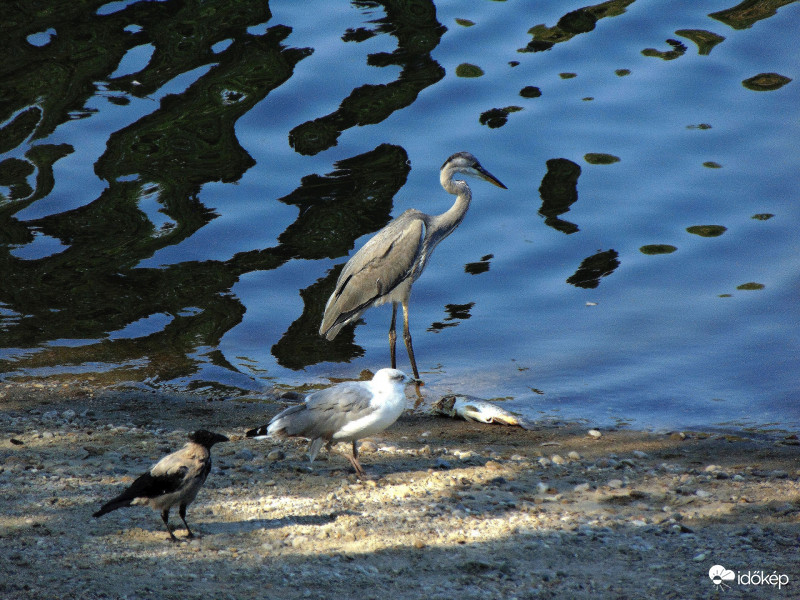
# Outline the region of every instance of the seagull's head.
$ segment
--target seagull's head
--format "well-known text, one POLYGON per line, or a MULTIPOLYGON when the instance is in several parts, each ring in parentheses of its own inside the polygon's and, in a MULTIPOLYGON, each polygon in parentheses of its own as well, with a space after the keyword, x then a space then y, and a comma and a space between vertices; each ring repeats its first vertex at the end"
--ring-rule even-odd
POLYGON ((389 368, 383 368, 376 372, 372 380, 375 384, 392 386, 397 385, 404 386, 415 382, 417 381, 400 370, 389 368))

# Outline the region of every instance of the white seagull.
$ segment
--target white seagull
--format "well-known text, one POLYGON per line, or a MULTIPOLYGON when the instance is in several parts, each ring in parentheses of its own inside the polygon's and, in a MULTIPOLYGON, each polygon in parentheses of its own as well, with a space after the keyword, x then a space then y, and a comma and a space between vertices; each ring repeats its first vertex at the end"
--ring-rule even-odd
POLYGON ((308 395, 303 403, 285 409, 270 420, 268 424, 246 432, 246 436, 257 439, 272 438, 303 437, 311 440, 308 452, 311 463, 315 459, 324 442, 329 451, 334 442, 352 442, 352 456, 347 456, 360 479, 366 475, 358 460, 357 440, 383 431, 395 422, 406 408, 405 386, 415 381, 403 372, 395 369, 384 368, 378 371, 371 381, 344 382, 308 395))

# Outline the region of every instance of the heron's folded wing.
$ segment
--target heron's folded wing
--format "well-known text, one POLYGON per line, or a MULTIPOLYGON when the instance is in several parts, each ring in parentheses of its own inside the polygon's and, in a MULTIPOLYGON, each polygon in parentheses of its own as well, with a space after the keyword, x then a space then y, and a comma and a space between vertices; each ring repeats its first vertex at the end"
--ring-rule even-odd
POLYGON ((365 310, 389 294, 401 283, 410 277, 420 249, 425 227, 418 211, 408 210, 392 221, 372 238, 348 261, 339 277, 336 287, 327 304, 320 331, 323 335, 337 325, 343 324, 359 316, 365 310))

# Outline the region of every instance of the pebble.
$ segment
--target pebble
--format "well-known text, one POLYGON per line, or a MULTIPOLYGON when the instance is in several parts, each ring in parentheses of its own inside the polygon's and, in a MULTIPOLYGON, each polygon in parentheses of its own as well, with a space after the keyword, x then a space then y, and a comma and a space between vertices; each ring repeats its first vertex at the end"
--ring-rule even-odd
POLYGON ((363 440, 359 445, 359 453, 373 453, 378 451, 378 445, 374 441, 370 440, 363 440))
POLYGON ((286 454, 283 451, 278 449, 274 449, 268 453, 267 458, 268 460, 273 462, 285 459, 286 454))
POLYGON ((587 433, 589 437, 591 437, 595 439, 599 439, 602 435, 602 434, 599 430, 595 429, 590 429, 587 433))
POLYGON ((554 465, 563 465, 567 463, 567 460, 561 456, 557 454, 553 454, 550 459, 554 465))
POLYGON ((234 458, 241 460, 248 461, 252 460, 255 456, 251 450, 247 448, 241 448, 234 454, 234 458))

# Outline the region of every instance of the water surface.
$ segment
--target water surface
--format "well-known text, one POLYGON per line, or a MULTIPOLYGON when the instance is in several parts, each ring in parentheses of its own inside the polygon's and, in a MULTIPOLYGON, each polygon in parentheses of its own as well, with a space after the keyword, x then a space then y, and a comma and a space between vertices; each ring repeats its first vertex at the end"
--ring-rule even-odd
MULTIPOLYGON (((468 149, 510 189, 504 191, 475 180, 473 206, 459 229, 439 247, 412 293, 412 334, 428 400, 450 391, 500 399, 530 415, 662 428, 731 426, 794 430, 800 425, 798 289, 800 285, 798 107, 798 3, 775 0, 732 2, 489 2, 482 3, 191 1, 55 3, 40 12, 19 1, 4 6, 0 95, 0 368, 6 380, 98 381, 229 394, 349 378, 388 365, 389 307, 376 308, 330 343, 316 335, 323 307, 342 265, 376 230, 407 208, 442 213, 453 201, 438 185, 438 168, 451 153, 468 149)), ((410 369, 401 347, 399 368, 410 369)))

